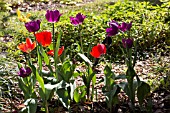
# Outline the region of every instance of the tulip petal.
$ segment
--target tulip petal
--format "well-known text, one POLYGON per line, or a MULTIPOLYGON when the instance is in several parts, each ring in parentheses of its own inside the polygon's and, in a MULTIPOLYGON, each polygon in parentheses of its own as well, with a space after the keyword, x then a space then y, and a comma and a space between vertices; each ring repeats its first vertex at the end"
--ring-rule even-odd
POLYGON ((36 40, 44 47, 49 46, 51 44, 52 40, 52 36, 51 32, 47 31, 43 31, 43 32, 36 33, 35 36, 36 36, 36 40))
POLYGON ((54 54, 54 50, 51 50, 47 52, 48 55, 53 56, 54 54))
POLYGON ((100 56, 100 52, 98 50, 98 46, 95 46, 91 49, 93 50, 89 53, 95 58, 99 58, 100 56))
POLYGON ((60 47, 62 48, 59 48, 58 52, 58 56, 59 56, 63 53, 64 49, 64 46, 60 47))
POLYGON ((97 45, 99 53, 101 54, 105 54, 106 52, 106 46, 103 44, 99 44, 97 45))
POLYGON ((27 48, 25 43, 22 43, 18 45, 17 48, 22 51, 25 52, 27 52, 27 48))

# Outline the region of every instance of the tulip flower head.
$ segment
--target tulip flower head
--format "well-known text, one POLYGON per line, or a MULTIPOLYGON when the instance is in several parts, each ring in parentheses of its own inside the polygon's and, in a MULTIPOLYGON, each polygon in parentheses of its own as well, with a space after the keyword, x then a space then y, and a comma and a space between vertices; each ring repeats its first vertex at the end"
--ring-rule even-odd
MULTIPOLYGON (((64 49, 64 46, 60 47, 62 48, 59 48, 58 52, 58 56, 59 56, 63 53, 64 49)), ((48 55, 53 56, 54 54, 54 50, 51 50, 47 52, 48 55)))
POLYGON ((32 21, 25 23, 25 25, 26 29, 30 32, 35 32, 39 30, 40 28, 40 22, 41 24, 40 20, 34 20, 36 21, 32 21))
POLYGON ((38 43, 39 43, 44 47, 49 46, 51 44, 52 40, 52 36, 51 32, 47 31, 41 31, 43 32, 36 33, 35 36, 38 43))
POLYGON ((127 31, 129 31, 130 30, 132 26, 132 21, 131 23, 127 23, 123 22, 121 25, 120 27, 119 25, 119 29, 124 32, 127 31))
POLYGON ((119 23, 114 20, 112 20, 109 24, 110 28, 107 28, 106 30, 107 36, 113 36, 117 34, 120 29, 122 32, 129 31, 130 30, 132 26, 132 22, 128 23, 123 22, 121 25, 117 24, 119 23))
POLYGON ((70 17, 71 24, 75 25, 75 26, 83 23, 84 19, 87 17, 83 15, 84 14, 78 13, 74 19, 74 17, 70 17))
POLYGON ((19 74, 19 76, 24 78, 25 77, 29 76, 32 72, 31 68, 27 67, 26 69, 22 67, 19 69, 18 76, 19 74))
POLYGON ((133 44, 133 39, 130 38, 126 39, 123 38, 122 41, 124 49, 125 48, 132 48, 133 44))
POLYGON ((60 18, 60 16, 63 14, 59 14, 61 13, 57 10, 51 11, 53 10, 47 10, 46 15, 45 16, 48 22, 53 23, 58 22, 60 18))
POLYGON ((117 34, 119 29, 119 25, 116 21, 112 20, 109 24, 110 28, 107 28, 106 30, 107 36, 110 36, 108 37, 113 36, 117 34))
POLYGON ((95 58, 99 58, 101 55, 106 53, 106 48, 104 44, 98 44, 98 45, 93 47, 91 52, 89 53, 95 58))
POLYGON ((33 42, 33 44, 30 38, 26 38, 26 43, 21 43, 16 47, 19 49, 24 52, 29 53, 36 47, 36 42, 33 42))

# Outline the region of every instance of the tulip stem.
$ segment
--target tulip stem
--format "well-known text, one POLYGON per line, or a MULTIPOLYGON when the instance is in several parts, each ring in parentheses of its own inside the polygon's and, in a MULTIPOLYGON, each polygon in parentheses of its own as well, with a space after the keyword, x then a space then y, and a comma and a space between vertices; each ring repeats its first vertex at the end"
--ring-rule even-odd
POLYGON ((81 26, 79 25, 78 29, 79 27, 79 36, 80 40, 81 52, 84 53, 83 50, 83 44, 81 34, 81 26))
POLYGON ((52 23, 53 28, 52 26, 53 39, 53 50, 55 51, 56 44, 55 33, 54 27, 54 23, 52 23))
POLYGON ((46 113, 49 113, 48 107, 48 103, 46 99, 45 102, 45 109, 46 113))

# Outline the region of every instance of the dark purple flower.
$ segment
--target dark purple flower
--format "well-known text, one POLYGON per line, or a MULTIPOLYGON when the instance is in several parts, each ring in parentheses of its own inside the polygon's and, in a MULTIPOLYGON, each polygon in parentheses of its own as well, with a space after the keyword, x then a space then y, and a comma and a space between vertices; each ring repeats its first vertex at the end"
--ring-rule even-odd
POLYGON ((114 20, 113 19, 110 23, 109 21, 109 26, 112 27, 117 27, 117 28, 121 25, 117 24, 119 23, 114 20))
POLYGON ((86 17, 87 16, 82 15, 84 14, 78 13, 74 19, 74 17, 70 17, 71 24, 76 25, 82 24, 84 20, 86 17))
POLYGON ((24 78, 25 77, 29 76, 30 75, 32 71, 31 68, 27 67, 26 69, 22 67, 19 69, 18 76, 19 74, 19 76, 24 78))
POLYGON ((127 39, 123 38, 122 41, 124 49, 125 48, 132 48, 133 43, 133 39, 129 38, 127 39))
POLYGON ((118 32, 118 28, 116 27, 110 27, 112 28, 107 28, 106 30, 107 36, 110 36, 108 37, 116 35, 118 32))
POLYGON ((132 26, 132 22, 128 23, 123 22, 121 25, 120 27, 119 25, 119 29, 124 32, 130 30, 132 26))
POLYGON ((30 32, 35 32, 39 30, 40 28, 40 22, 41 24, 40 20, 34 20, 36 21, 32 21, 25 23, 25 25, 26 29, 30 32))
POLYGON ((54 23, 59 21, 60 17, 62 14, 59 14, 61 13, 57 10, 51 11, 53 10, 47 10, 46 15, 45 15, 48 22, 54 23))
POLYGON ((116 21, 112 20, 113 21, 109 22, 109 26, 111 27, 106 29, 107 36, 113 36, 117 34, 119 29, 118 30, 119 26, 119 25, 116 21))

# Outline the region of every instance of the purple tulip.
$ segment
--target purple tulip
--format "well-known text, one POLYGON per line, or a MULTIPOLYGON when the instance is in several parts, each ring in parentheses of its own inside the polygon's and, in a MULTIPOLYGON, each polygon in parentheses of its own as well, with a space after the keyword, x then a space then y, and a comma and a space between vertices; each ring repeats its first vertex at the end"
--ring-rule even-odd
POLYGON ((117 34, 119 29, 119 25, 116 21, 112 20, 109 24, 110 28, 107 28, 106 30, 107 36, 113 36, 117 34))
POLYGON ((111 27, 115 27, 119 28, 120 25, 118 24, 119 23, 114 20, 113 19, 110 23, 109 21, 109 26, 111 27))
POLYGON ((19 74, 19 76, 24 78, 25 77, 29 76, 31 74, 32 70, 28 67, 26 69, 22 67, 19 69, 18 76, 19 74))
POLYGON ((25 25, 26 29, 30 32, 35 32, 39 30, 40 28, 40 22, 41 24, 40 20, 34 20, 36 21, 32 21, 25 23, 25 25))
POLYGON ((116 27, 110 27, 112 28, 107 28, 106 30, 107 36, 110 36, 108 37, 116 35, 118 32, 118 28, 116 27))
POLYGON ((78 13, 74 19, 74 17, 70 17, 71 24, 75 25, 75 26, 83 23, 84 19, 87 17, 83 15, 84 14, 78 13))
POLYGON ((127 23, 123 22, 121 25, 120 27, 119 25, 119 29, 124 32, 130 30, 132 26, 132 21, 131 23, 127 23))
POLYGON ((61 13, 57 10, 51 11, 53 10, 47 10, 46 15, 45 15, 48 22, 54 23, 59 21, 60 17, 62 14, 59 14, 61 13))
POLYGON ((122 41, 124 49, 125 48, 132 48, 133 43, 133 39, 129 38, 127 39, 123 38, 122 41))

